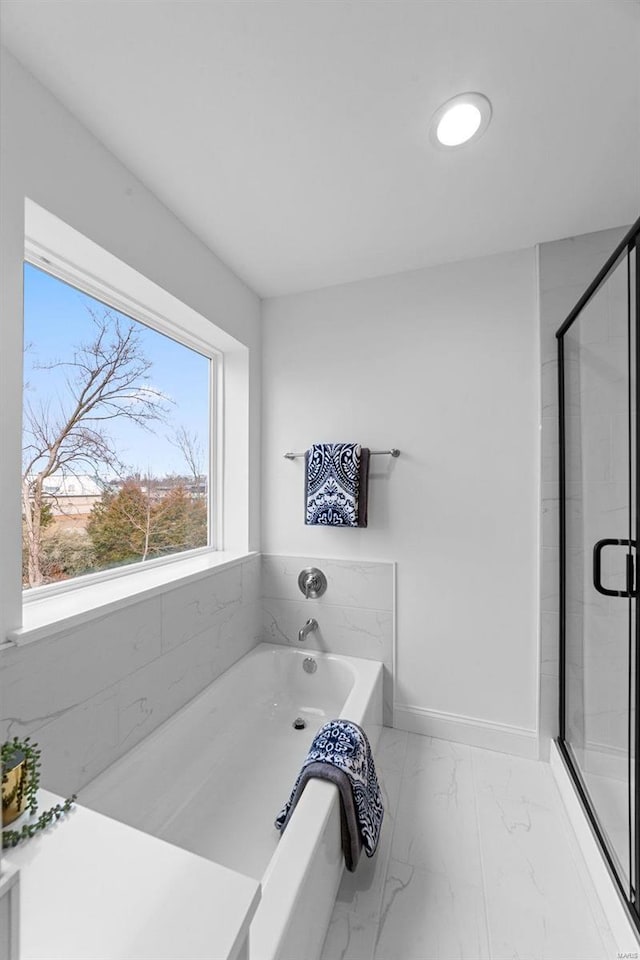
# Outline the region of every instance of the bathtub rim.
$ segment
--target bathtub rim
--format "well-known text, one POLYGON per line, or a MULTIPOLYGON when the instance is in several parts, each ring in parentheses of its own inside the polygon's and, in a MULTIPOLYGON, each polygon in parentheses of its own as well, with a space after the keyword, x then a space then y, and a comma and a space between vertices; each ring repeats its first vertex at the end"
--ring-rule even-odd
MULTIPOLYGON (((262 877, 262 900, 250 927, 250 960, 273 960, 280 957, 280 951, 294 919, 303 884, 316 859, 317 853, 326 840, 325 834, 332 816, 339 809, 340 799, 336 784, 316 779, 308 782, 298 802, 296 809, 279 841, 262 877), (258 954, 256 941, 259 937, 263 949, 258 954), (273 891, 270 882, 273 877, 277 886, 273 891)), ((380 661, 375 661, 324 653, 319 650, 318 655, 337 659, 355 661, 354 666, 367 665, 345 702, 339 716, 365 726, 370 711, 374 711, 373 723, 381 729, 383 720, 382 687, 384 664, 380 661)), ((334 851, 340 863, 339 874, 343 869, 343 855, 339 838, 334 851)))
MULTIPOLYGON (((276 957, 295 917, 301 884, 325 841, 325 834, 334 811, 338 809, 339 799, 336 785, 315 779, 308 784, 283 835, 279 840, 260 880, 262 899, 252 921, 254 943, 264 938, 264 952, 250 954, 252 960, 271 960, 276 957), (271 889, 268 882, 277 872, 275 885, 271 889)), ((278 643, 260 642, 240 658, 127 752, 133 752, 145 743, 152 745, 165 735, 167 728, 178 715, 206 699, 219 682, 245 664, 271 653, 298 658, 301 670, 304 657, 311 656, 320 661, 338 662, 351 673, 352 686, 336 716, 364 725, 373 712, 372 724, 382 727, 382 694, 383 662, 328 652, 305 646, 300 648, 278 643)), ((282 803, 286 801, 293 783, 283 784, 282 803)), ((106 772, 102 771, 86 785, 85 790, 106 772)), ((341 847, 337 844, 337 856, 342 857, 341 847)), ((109 767, 118 763, 128 754, 124 754, 109 767)), ((167 843, 163 838, 151 833, 157 839, 167 843)))
POLYGON ((286 651, 297 657, 312 655, 314 658, 339 662, 348 667, 353 680, 351 688, 347 694, 339 715, 343 716, 346 709, 352 709, 358 706, 363 683, 365 679, 374 685, 376 674, 383 669, 382 661, 377 661, 326 652, 307 647, 303 649, 287 645, 261 641, 231 664, 227 669, 159 724, 106 767, 86 782, 80 790, 84 793, 112 767, 124 760, 129 754, 144 744, 154 744, 165 732, 178 715, 203 701, 219 683, 237 668, 264 653, 286 651))

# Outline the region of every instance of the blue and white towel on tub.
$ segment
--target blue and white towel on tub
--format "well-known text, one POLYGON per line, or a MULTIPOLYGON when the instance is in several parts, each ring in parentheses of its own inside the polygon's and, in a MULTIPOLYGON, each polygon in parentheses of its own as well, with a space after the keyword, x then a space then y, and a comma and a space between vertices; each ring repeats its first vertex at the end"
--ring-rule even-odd
POLYGON ((305 525, 355 527, 367 527, 367 494, 369 459, 370 451, 355 443, 316 443, 305 453, 305 525))
POLYGON ((343 719, 335 719, 324 724, 315 736, 289 798, 275 820, 276 829, 283 832, 308 781, 313 777, 329 780, 337 785, 340 795, 341 829, 342 846, 347 870, 354 872, 363 846, 368 857, 372 857, 377 847, 384 813, 383 801, 377 778, 372 752, 365 732, 356 723, 343 719))

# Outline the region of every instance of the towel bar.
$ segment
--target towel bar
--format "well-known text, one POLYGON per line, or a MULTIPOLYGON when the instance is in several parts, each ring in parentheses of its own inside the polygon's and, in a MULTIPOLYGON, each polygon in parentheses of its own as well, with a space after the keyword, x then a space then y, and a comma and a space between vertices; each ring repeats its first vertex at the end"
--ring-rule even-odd
MULTIPOLYGON (((389 455, 394 458, 400 457, 400 450, 396 448, 393 448, 389 450, 370 450, 371 455, 389 455)), ((291 460, 304 457, 306 453, 298 453, 288 452, 284 454, 284 458, 291 460)))

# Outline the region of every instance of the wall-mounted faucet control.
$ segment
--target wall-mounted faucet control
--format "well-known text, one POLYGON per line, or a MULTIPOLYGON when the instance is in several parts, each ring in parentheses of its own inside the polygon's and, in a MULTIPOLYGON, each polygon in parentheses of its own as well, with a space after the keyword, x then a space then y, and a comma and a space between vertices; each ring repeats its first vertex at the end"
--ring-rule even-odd
POLYGON ((304 569, 300 572, 298 579, 298 586, 307 599, 311 598, 315 599, 323 595, 327 588, 327 579, 323 572, 317 568, 313 567, 304 569))
POLYGON ((298 641, 303 642, 306 638, 309 633, 318 629, 318 624, 315 619, 311 618, 306 623, 298 632, 298 641))

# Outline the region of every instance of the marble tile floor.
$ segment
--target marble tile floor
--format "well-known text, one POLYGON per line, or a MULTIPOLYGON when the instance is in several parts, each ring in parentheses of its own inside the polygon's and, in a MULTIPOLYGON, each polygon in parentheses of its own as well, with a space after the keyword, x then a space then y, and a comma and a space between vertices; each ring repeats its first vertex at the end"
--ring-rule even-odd
POLYGON ((386 802, 385 824, 376 857, 361 862, 355 874, 344 875, 320 960, 538 960, 615 960, 618 950, 594 889, 548 764, 385 728, 378 752, 377 768, 386 802))

